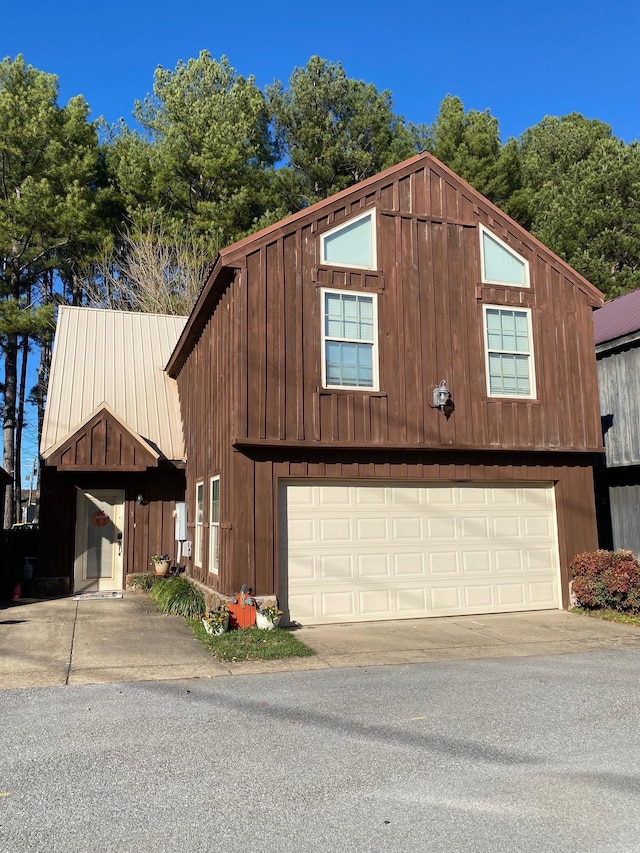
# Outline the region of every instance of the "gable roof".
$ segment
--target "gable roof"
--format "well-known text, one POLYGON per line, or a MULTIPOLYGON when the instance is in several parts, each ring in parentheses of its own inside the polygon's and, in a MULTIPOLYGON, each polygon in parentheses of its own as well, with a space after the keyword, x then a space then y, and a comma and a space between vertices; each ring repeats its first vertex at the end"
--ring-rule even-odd
POLYGON ((144 470, 149 467, 157 467, 160 455, 151 445, 129 427, 112 409, 107 403, 102 403, 78 425, 52 447, 48 448, 43 458, 47 465, 54 465, 60 469, 111 470, 116 467, 122 470, 144 470), (95 441, 95 435, 98 431, 102 433, 101 440, 95 441), (93 436, 89 440, 89 432, 93 436))
POLYGON ((595 344, 598 345, 633 333, 640 330, 640 288, 612 299, 593 313, 594 333, 595 344))
POLYGON ((230 280, 234 269, 243 267, 247 255, 344 205, 361 196, 374 194, 391 181, 399 179, 421 169, 429 168, 438 173, 497 221, 520 234, 526 235, 526 242, 572 279, 585 295, 593 308, 602 305, 603 297, 599 290, 564 261, 451 170, 428 152, 423 152, 365 180, 289 216, 221 250, 215 262, 167 365, 167 371, 172 377, 177 375, 198 338, 214 306, 216 291, 230 280))
POLYGON ((104 404, 128 430, 170 460, 184 460, 185 452, 177 385, 164 371, 165 364, 180 335, 186 321, 184 317, 63 306, 59 307, 40 453, 46 458, 51 455, 52 450, 75 432, 104 404))

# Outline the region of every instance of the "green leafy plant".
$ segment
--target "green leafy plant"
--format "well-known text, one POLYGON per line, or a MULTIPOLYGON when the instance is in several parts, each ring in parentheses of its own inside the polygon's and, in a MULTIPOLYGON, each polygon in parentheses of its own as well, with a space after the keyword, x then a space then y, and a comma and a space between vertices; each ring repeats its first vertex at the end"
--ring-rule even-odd
POLYGON ((161 578, 153 573, 146 573, 132 576, 128 582, 129 588, 140 590, 144 592, 149 592, 153 586, 161 581, 161 578))
POLYGON ((200 617, 205 610, 204 597, 200 591, 184 577, 178 576, 165 579, 160 579, 150 589, 150 596, 162 612, 174 615, 179 615, 193 619, 200 617))
POLYGON ((158 563, 171 560, 171 558, 169 554, 164 554, 160 555, 153 555, 151 558, 151 563, 158 563))
POLYGON ((609 609, 622 613, 640 613, 640 565, 633 552, 626 550, 618 550, 614 552, 602 550, 580 553, 571 561, 570 570, 573 580, 572 589, 578 605, 587 610, 609 609))

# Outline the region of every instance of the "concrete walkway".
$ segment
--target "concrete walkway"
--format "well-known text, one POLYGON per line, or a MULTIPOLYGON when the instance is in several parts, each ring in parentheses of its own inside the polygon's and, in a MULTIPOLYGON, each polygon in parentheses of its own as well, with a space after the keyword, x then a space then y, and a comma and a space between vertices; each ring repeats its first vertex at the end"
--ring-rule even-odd
POLYGON ((604 649, 640 650, 640 629, 559 611, 318 626, 296 629, 296 637, 316 651, 316 657, 277 661, 219 662, 197 641, 183 618, 162 615, 142 592, 127 592, 122 599, 73 601, 70 597, 56 600, 15 602, 0 611, 0 689, 109 682, 200 678, 268 672, 415 663, 438 661, 573 653, 604 649))

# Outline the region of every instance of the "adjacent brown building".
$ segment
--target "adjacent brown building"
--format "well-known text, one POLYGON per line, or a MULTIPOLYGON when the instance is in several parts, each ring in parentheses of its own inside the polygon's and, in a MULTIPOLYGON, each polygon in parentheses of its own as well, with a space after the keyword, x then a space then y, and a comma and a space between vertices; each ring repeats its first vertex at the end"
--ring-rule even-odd
MULTIPOLYGON (((186 561, 188 574, 226 595, 246 584, 258 594, 277 593, 288 618, 305 624, 553 608, 568 604, 568 564, 574 553, 597 547, 591 458, 602 449, 591 313, 603 301, 599 291, 433 157, 424 153, 222 250, 167 363, 167 380, 177 383, 182 417, 191 557, 186 561)), ((144 570, 143 561, 124 570, 144 570)))

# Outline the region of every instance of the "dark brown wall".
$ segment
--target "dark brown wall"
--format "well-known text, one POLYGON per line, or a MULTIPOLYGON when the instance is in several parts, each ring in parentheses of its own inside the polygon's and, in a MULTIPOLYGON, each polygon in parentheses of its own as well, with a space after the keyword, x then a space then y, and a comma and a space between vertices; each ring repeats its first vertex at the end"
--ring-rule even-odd
MULTIPOLYGON (((221 474, 221 577, 196 573, 203 581, 230 593, 246 582, 258 592, 273 592, 276 586, 276 479, 291 476, 376 478, 553 481, 556 485, 562 570, 576 551, 596 546, 591 467, 579 454, 567 455, 563 451, 591 451, 601 447, 591 309, 598 300, 593 291, 505 217, 429 160, 321 208, 316 216, 270 232, 227 257, 236 268, 232 282, 225 280, 212 314, 177 377, 187 444, 187 500, 193 517, 195 482, 203 478, 207 498, 210 475, 221 474), (321 386, 320 288, 324 286, 378 293, 380 392, 322 390, 321 386), (532 308, 537 400, 489 399, 486 388, 482 314, 484 303, 532 308), (365 273, 319 266, 319 234, 371 206, 377 207, 379 270, 365 273), (481 285, 479 223, 483 223, 530 262, 531 288, 481 285), (457 407, 449 421, 428 406, 432 388, 445 378, 457 407), (445 455, 416 461, 418 452, 487 451, 491 458, 475 455, 473 464, 445 455), (542 465, 533 450, 559 451, 542 465), (322 445, 324 451, 311 462, 308 454, 322 445)), ((205 505, 205 567, 207 545, 205 505)))
POLYGON ((578 552, 598 548, 595 518, 595 506, 591 460, 585 456, 567 454, 461 453, 452 452, 403 454, 394 452, 306 451, 300 449, 286 453, 256 451, 250 456, 238 453, 234 457, 233 482, 242 484, 242 490, 232 505, 234 521, 227 557, 233 588, 247 582, 258 594, 278 592, 278 522, 278 487, 281 480, 304 478, 336 480, 353 479, 419 483, 438 482, 481 482, 489 485, 509 482, 526 483, 553 483, 555 487, 559 553, 565 598, 569 561, 578 552), (255 507, 255 512, 242 512, 242 507, 255 507))
POLYGON ((125 491, 124 574, 150 571, 150 556, 159 553, 176 554, 173 513, 176 501, 185 500, 185 473, 174 468, 152 469, 144 473, 115 473, 60 472, 46 466, 42 470, 40 523, 41 543, 37 573, 39 577, 73 577, 75 524, 77 488, 84 489, 119 488, 125 491), (137 505, 136 498, 139 493, 144 495, 146 505, 137 505))
POLYGON ((133 437, 124 429, 110 413, 102 411, 98 413, 79 429, 52 454, 46 459, 48 464, 63 470, 116 470, 121 467, 130 470, 145 471, 149 465, 157 464, 155 458, 133 437))

